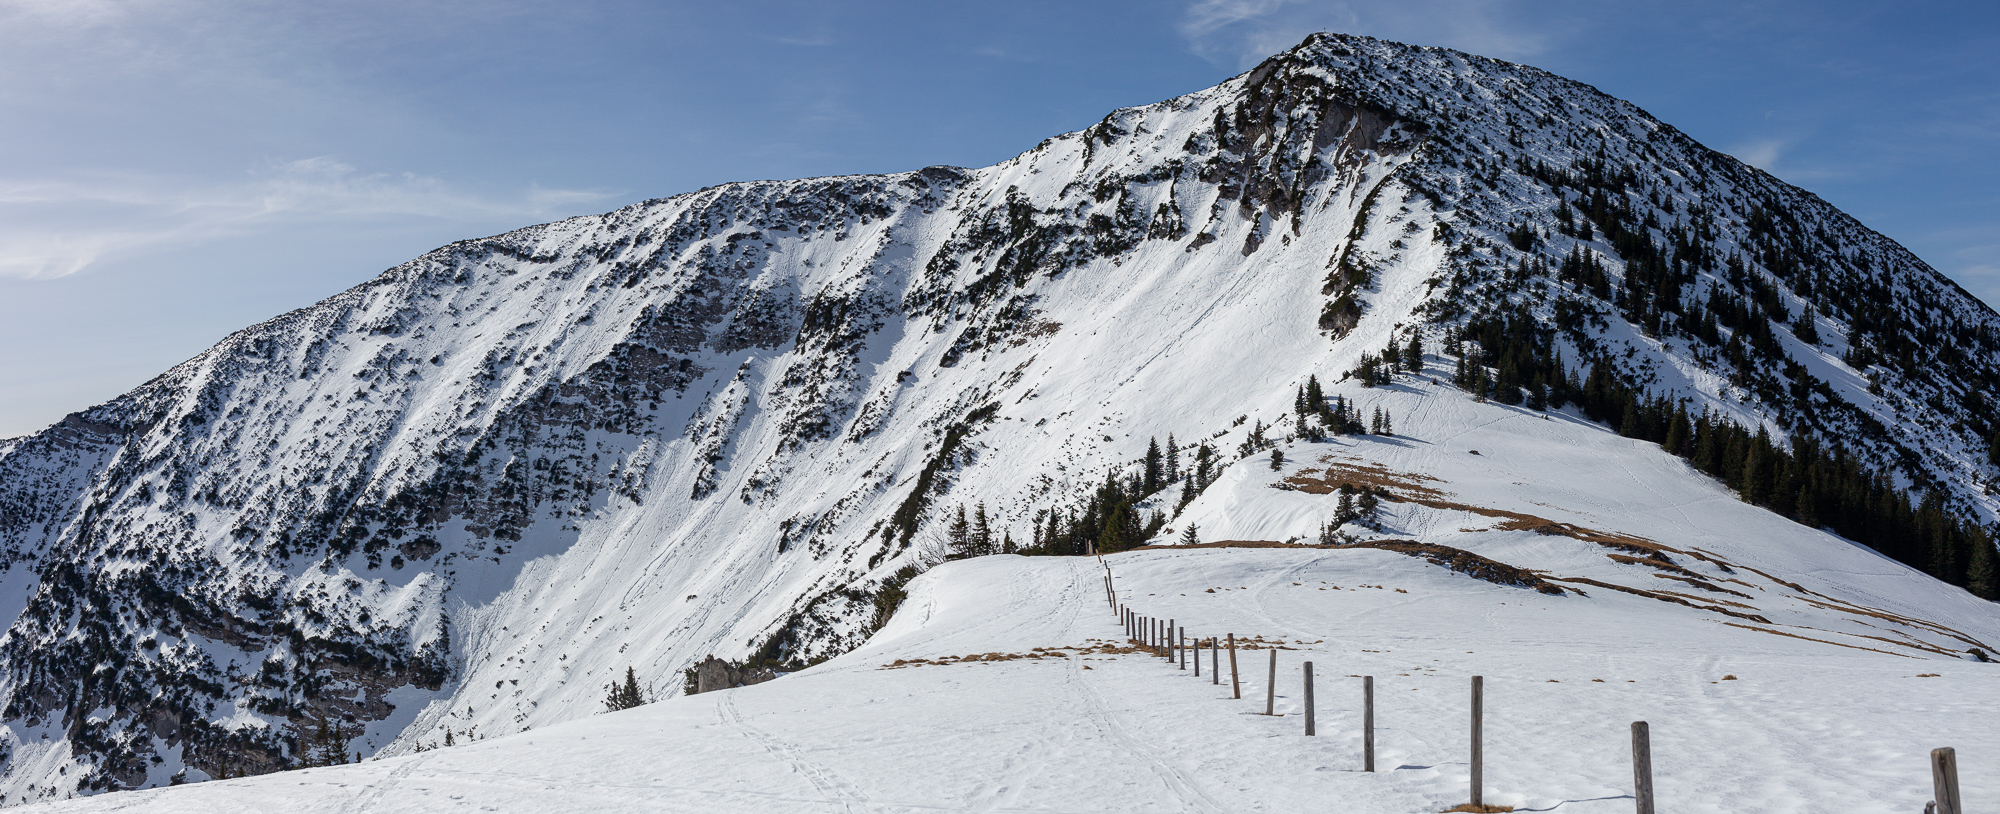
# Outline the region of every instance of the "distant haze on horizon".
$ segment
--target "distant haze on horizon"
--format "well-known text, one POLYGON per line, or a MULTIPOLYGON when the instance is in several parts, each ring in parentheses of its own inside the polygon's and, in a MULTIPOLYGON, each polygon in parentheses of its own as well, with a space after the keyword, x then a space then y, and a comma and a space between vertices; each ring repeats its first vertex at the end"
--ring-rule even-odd
POLYGON ((1443 46, 1541 67, 1635 103, 1695 138, 1814 192, 1907 247, 1990 304, 2000 296, 2000 108, 2000 8, 1970 3, 1689 2, 1665 8, 1577 2, 1228 0, 1164 3, 871 4, 568 2, 261 4, 238 1, 0 0, 0 408, 0 438, 22 435, 131 389, 238 329, 323 299, 442 244, 732 181, 990 165, 1126 106, 1146 104, 1213 85, 1323 29, 1443 46))

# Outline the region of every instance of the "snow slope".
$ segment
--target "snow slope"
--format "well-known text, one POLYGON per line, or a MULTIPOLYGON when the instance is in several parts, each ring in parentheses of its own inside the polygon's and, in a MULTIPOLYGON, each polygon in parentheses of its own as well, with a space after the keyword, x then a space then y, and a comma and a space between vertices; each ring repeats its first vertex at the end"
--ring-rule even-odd
MULTIPOLYGON (((1107 476, 1129 474, 1151 437, 1209 444, 1228 468, 1183 516, 1211 540, 1305 536, 1330 514, 1325 494, 1268 489, 1267 451, 1230 461, 1253 427, 1283 424, 1309 375, 1365 408, 1388 407, 1404 436, 1289 449, 1293 475, 1361 447, 1395 473, 1428 473, 1448 485, 1387 506, 1383 531, 1577 579, 1650 585, 1643 596, 1586 584, 1587 605, 1822 630, 1807 635, 1938 657, 1970 646, 1923 623, 1983 632, 1984 605, 1888 561, 1744 505, 1669 458, 1562 413, 1547 418, 1405 376, 1387 389, 1340 380, 1369 353, 1506 308, 1558 327, 1564 359, 1600 355, 1656 389, 1775 432, 1845 433, 1901 485, 1938 487, 1967 518, 1992 517, 1982 445, 1999 319, 1906 252, 1813 197, 1709 151, 1629 104, 1528 67, 1356 37, 1321 36, 1213 89, 1111 115, 993 167, 728 185, 442 248, 329 300, 245 330, 123 397, 0 450, 0 686, 0 803, 297 767, 302 737, 327 724, 345 727, 343 750, 385 756, 552 727, 592 715, 607 683, 632 668, 671 694, 682 669, 709 654, 809 659, 841 653, 868 638, 879 586, 936 541, 952 508, 985 503, 1001 532, 1025 543, 1042 517, 1077 509, 1107 476), (1543 165, 1573 171, 1614 216, 1671 249, 1675 297, 1642 292, 1608 240, 1557 228, 1581 189, 1539 181, 1543 165), (1674 570, 1606 558, 1649 553, 1529 530, 1553 523, 1657 540, 1674 570), (1756 296, 1761 307, 1718 348, 1688 338, 1690 314, 1756 296), (1620 285, 1602 298, 1547 271, 1581 250, 1603 258, 1620 285), (1779 580, 1918 622, 1823 608, 1779 580), (1768 321, 1758 344, 1787 363, 1745 364, 1743 338, 1768 321), (1823 342, 1802 341, 1796 318, 1812 304, 1823 342), (1814 587, 1832 562, 1841 588, 1814 587)), ((1781 636, 1728 627, 1765 648, 1793 647, 1781 636)), ((1171 510, 1179 485, 1147 505, 1171 510)), ((1430 380, 1452 363, 1433 353, 1430 380)))
MULTIPOLYGON (((2000 642, 2000 612, 1960 591, 1930 589, 1924 576, 1863 549, 1743 504, 1657 449, 1572 419, 1475 404, 1456 391, 1418 387, 1384 397, 1408 419, 1406 435, 1287 446, 1292 461, 1329 456, 1411 476, 1467 508, 1538 515, 1613 535, 1641 535, 1674 551, 1678 566, 1748 596, 1686 588, 1703 608, 1571 581, 1562 596, 1488 582, 1400 553, 1369 548, 1154 548, 1096 558, 991 557, 948 563, 919 578, 893 621, 855 652, 768 684, 688 697, 414 755, 57 804, 55 811, 233 812, 568 811, 1271 811, 1329 807, 1352 812, 1432 812, 1465 799, 1467 675, 1486 676, 1486 799, 1531 811, 1629 812, 1628 722, 1651 723, 1660 805, 1688 812, 1917 811, 1928 797, 1927 750, 1955 746, 1967 801, 2000 795, 2000 736, 1985 721, 2000 685, 2000 666, 1956 657, 1967 641, 2000 642), (1101 588, 1106 568, 1128 606, 1206 635, 1279 643, 1278 718, 1261 717, 1270 650, 1242 649, 1243 701, 1211 682, 1127 647, 1101 588), (1376 676, 1379 772, 1359 769, 1358 675, 1376 676), (1302 736, 1301 662, 1315 662, 1320 736, 1302 736), (1756 623, 1714 608, 1769 618, 1756 623)), ((1555 579, 1587 578, 1640 591, 1670 590, 1660 568, 1611 559, 1621 551, 1565 535, 1465 530, 1494 516, 1402 502, 1383 515, 1390 536, 1451 545, 1555 579)), ((1336 496, 1270 488, 1284 473, 1245 465, 1195 501, 1183 516, 1248 540, 1284 536, 1328 512, 1336 496)))

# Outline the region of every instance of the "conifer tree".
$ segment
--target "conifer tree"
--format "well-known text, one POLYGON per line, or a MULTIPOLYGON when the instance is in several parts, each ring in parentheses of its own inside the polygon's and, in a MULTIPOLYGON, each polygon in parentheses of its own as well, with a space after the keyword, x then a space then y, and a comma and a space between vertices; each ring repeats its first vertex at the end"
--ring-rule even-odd
POLYGON ((1423 347, 1420 336, 1420 332, 1413 331, 1408 342, 1402 349, 1402 359, 1405 370, 1412 374, 1422 373, 1423 367, 1423 347))
POLYGON ((1816 327, 1816 308, 1809 304, 1804 311, 1794 322, 1794 336, 1802 342, 1812 345, 1818 345, 1821 339, 1816 327))
POLYGON ((643 693, 637 682, 635 669, 629 665, 624 682, 613 682, 607 685, 607 696, 604 703, 608 711, 616 711, 633 708, 647 703, 643 693))
POLYGON ((1325 397, 1321 386, 1315 375, 1310 375, 1304 391, 1308 409, 1314 413, 1323 413, 1325 409, 1325 397))
POLYGON ((1150 495, 1163 487, 1165 483, 1163 457, 1161 449, 1156 439, 1149 438, 1149 445, 1144 460, 1143 483, 1142 494, 1150 495))
POLYGON ((1174 483, 1180 481, 1180 474, 1178 460, 1180 449, 1177 444, 1174 436, 1170 433, 1164 457, 1164 478, 1166 483, 1174 483))
POLYGON ((1372 489, 1363 489, 1356 503, 1356 509, 1360 520, 1372 527, 1377 521, 1379 509, 1379 500, 1372 489))
POLYGON ((1277 471, 1281 470, 1284 462, 1284 453, 1282 449, 1275 449, 1272 451, 1270 467, 1273 471, 1277 471))
POLYGON ((2000 599, 2000 563, 1996 563, 2000 558, 1988 533, 1983 527, 1975 527, 1971 533, 1969 559, 1967 570, 1967 587, 1975 595, 1988 600, 2000 599))
POLYGON ((975 556, 970 547, 971 537, 970 526, 963 504, 958 504, 956 511, 956 517, 949 526, 947 532, 947 539, 949 550, 948 556, 955 558, 975 556))
POLYGON ((1011 537, 1011 530, 1003 531, 1003 537, 1001 553, 1006 554, 1016 554, 1018 551, 1016 544, 1011 537))
POLYGON ((1190 493, 1197 492, 1205 488, 1212 480, 1213 453, 1207 444, 1197 447, 1193 489, 1190 493))
POLYGON ((1198 545, 1200 542, 1198 534, 1198 526, 1190 522, 1183 532, 1179 541, 1181 545, 1198 545))
POLYGON ((1392 420, 1392 414, 1385 409, 1382 414, 1382 427, 1381 434, 1385 436, 1394 436, 1392 420))
POLYGON ((989 517, 983 502, 976 505, 970 548, 973 556, 985 556, 991 554, 994 550, 989 517))

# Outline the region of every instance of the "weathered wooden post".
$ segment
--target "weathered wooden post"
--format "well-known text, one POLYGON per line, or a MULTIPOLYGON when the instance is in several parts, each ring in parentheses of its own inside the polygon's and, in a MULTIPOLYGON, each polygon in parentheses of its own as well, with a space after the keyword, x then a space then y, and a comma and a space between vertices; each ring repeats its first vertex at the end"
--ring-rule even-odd
POLYGON ((1631 724, 1636 810, 1637 814, 1655 814, 1648 723, 1643 721, 1638 721, 1631 724))
POLYGON ((1364 707, 1363 730, 1364 772, 1375 772, 1373 688, 1372 676, 1363 676, 1364 707))
POLYGON ((1269 672, 1267 683, 1267 703, 1266 716, 1274 715, 1275 691, 1277 664, 1277 651, 1275 645, 1270 649, 1269 672))
POLYGON ((1936 814, 1964 814, 1961 804, 1956 767, 1955 749, 1951 747, 1932 749, 1931 756, 1936 814))
POLYGON ((1170 662, 1175 658, 1174 648, 1176 639, 1177 628, 1174 619, 1169 619, 1167 624, 1166 631, 1167 635, 1164 641, 1164 655, 1170 662))
POLYGON ((1187 667, 1188 656, 1186 642, 1187 637, 1185 631, 1181 630, 1177 634, 1176 642, 1179 650, 1179 669, 1185 671, 1187 667))
POLYGON ((1314 683, 1313 666, 1312 662, 1308 661, 1303 664, 1304 694, 1305 736, 1315 736, 1314 683))
POLYGON ((1483 806, 1483 760, 1482 737, 1483 699, 1483 676, 1473 676, 1471 680, 1471 733, 1470 742, 1471 752, 1470 803, 1475 809, 1483 806))
POLYGON ((1194 641, 1194 651, 1193 656, 1194 676, 1200 677, 1200 660, 1199 658, 1201 646, 1201 639, 1197 636, 1194 641))
POLYGON ((1211 668, 1212 684, 1219 685, 1219 652, 1218 643, 1211 636, 1210 640, 1211 660, 1212 658, 1211 668))
POLYGON ((1241 698, 1240 683, 1236 652, 1232 632, 1228 636, 1228 642, 1231 670, 1233 696, 1236 700, 1241 698))

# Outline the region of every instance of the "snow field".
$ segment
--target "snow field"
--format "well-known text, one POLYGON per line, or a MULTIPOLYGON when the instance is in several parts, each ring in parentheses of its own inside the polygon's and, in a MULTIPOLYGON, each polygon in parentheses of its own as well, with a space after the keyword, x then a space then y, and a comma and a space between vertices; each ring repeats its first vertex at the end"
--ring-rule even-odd
POLYGON ((2000 668, 1963 662, 1919 661, 1737 630, 1624 593, 1557 597, 1481 582, 1398 554, 1374 550, 1205 549, 1134 552, 1106 557, 1130 606, 1177 619, 1194 633, 1280 638, 1277 718, 1261 716, 1268 650, 1239 651, 1245 698, 1146 654, 1097 654, 882 669, 893 661, 1081 646, 1121 637, 1094 560, 997 557, 948 564, 917 580, 899 616, 864 649, 766 685, 683 698, 443 750, 352 765, 100 797, 53 805, 51 811, 235 812, 634 811, 1437 811, 1466 799, 1467 675, 1486 675, 1486 799, 1527 810, 1616 813, 1630 810, 1629 721, 1652 723, 1658 796, 1664 810, 1729 812, 1914 811, 1928 798, 1927 749, 1956 745, 1967 800, 1993 799, 1996 738, 1984 719, 2000 668), (1379 772, 1360 773, 1358 678, 1376 675, 1379 772), (1316 661, 1320 737, 1302 736, 1300 662, 1316 661))

